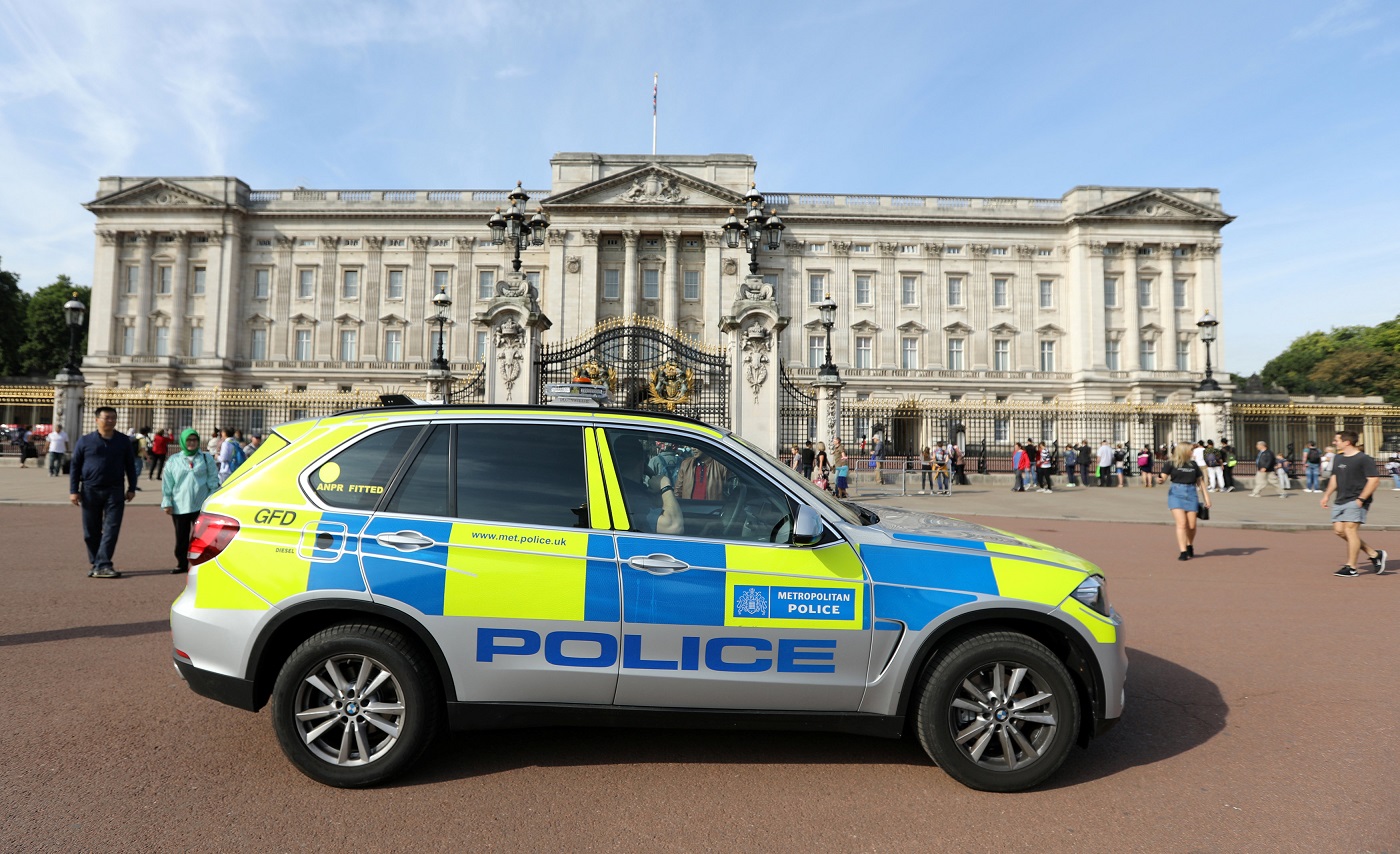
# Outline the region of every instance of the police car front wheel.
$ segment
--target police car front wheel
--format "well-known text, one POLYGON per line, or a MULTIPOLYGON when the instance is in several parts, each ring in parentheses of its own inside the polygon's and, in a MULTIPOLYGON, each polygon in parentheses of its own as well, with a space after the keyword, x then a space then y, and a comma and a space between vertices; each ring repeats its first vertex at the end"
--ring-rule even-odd
POLYGON ((400 773, 422 753, 438 729, 442 706, 441 691, 427 658, 399 633, 381 626, 341 625, 325 629, 303 642, 287 659, 278 675, 272 698, 274 728, 284 753, 305 775, 325 784, 340 787, 360 787, 382 782, 400 773))
POLYGON ((1046 646, 1027 636, 1009 632, 986 632, 960 641, 939 658, 921 686, 917 717, 918 738, 928 755, 948 774, 969 787, 985 791, 1008 792, 1031 788, 1051 776, 1067 757, 1079 729, 1080 700, 1064 664, 1046 646))

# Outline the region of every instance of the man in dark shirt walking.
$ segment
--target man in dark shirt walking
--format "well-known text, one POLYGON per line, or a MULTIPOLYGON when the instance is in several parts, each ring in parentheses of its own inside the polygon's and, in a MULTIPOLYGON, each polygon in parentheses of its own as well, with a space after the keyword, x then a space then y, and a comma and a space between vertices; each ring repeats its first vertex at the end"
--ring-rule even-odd
POLYGON ((124 513, 124 504, 135 497, 137 477, 134 450, 130 438, 115 429, 117 413, 112 407, 99 407, 96 411, 96 431, 80 437, 72 452, 70 480, 70 503, 82 508, 83 530, 90 566, 89 576, 96 578, 118 578, 122 575, 114 569, 112 562, 124 513), (122 490, 124 480, 127 485, 124 494, 122 490))
POLYGON ((1335 492, 1336 500, 1331 513, 1334 533, 1347 543, 1347 562, 1333 574, 1339 577, 1358 577, 1356 562, 1363 551, 1368 557, 1376 574, 1385 574, 1387 555, 1385 551, 1371 548, 1360 537, 1360 526, 1365 523, 1372 496, 1380 482, 1379 472, 1373 459, 1356 448, 1357 434, 1351 431, 1343 431, 1336 434, 1334 443, 1339 451, 1333 461, 1333 472, 1320 503, 1325 509, 1335 492))
POLYGON ((813 444, 809 439, 800 452, 802 476, 810 481, 814 465, 816 454, 813 448, 813 444))

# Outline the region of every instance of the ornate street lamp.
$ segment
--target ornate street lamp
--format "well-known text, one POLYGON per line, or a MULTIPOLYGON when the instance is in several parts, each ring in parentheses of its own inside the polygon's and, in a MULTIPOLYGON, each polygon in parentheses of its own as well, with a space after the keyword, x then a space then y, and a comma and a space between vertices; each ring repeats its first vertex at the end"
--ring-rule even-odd
POLYGON ((1206 349, 1206 360, 1204 377, 1198 386, 1199 391, 1217 391, 1221 389, 1219 383, 1213 379, 1211 363, 1211 343, 1215 340, 1217 335, 1216 328, 1220 323, 1208 310, 1196 324, 1199 330, 1199 337, 1204 342, 1206 349))
POLYGON ((824 364, 819 368, 818 376, 839 378, 839 372, 832 360, 831 345, 831 331, 835 321, 837 306, 828 293, 822 302, 818 304, 821 323, 825 330, 825 357, 824 364))
POLYGON ((432 301, 437 311, 432 317, 428 318, 428 322, 437 324, 438 329, 436 354, 430 364, 430 369, 435 372, 447 373, 450 369, 445 356, 445 326, 448 321, 448 311, 452 305, 452 301, 446 291, 445 287, 440 287, 439 291, 433 296, 432 301))
POLYGON ((65 370, 69 375, 81 375, 78 352, 78 344, 85 318, 87 308, 77 297, 77 292, 73 292, 70 300, 65 303, 63 307, 65 319, 70 335, 70 343, 68 361, 65 370))
POLYGON ((487 220, 492 233, 492 242, 498 246, 509 242, 514 249, 513 271, 519 273, 521 266, 520 252, 529 246, 540 246, 544 244, 546 231, 550 223, 542 209, 527 219, 526 203, 531 199, 522 187, 522 182, 518 182, 516 189, 509 194, 510 206, 504 213, 499 209, 487 220))
POLYGON ((746 216, 740 220, 735 209, 730 209, 730 215, 723 226, 727 248, 739 248, 741 235, 744 240, 744 249, 750 254, 749 273, 757 276, 759 269, 757 254, 761 244, 770 251, 776 251, 781 245, 781 235, 786 226, 778 216, 775 209, 770 209, 769 215, 765 218, 762 209, 765 199, 756 189, 756 185, 751 185, 751 189, 745 197, 747 208, 746 216))

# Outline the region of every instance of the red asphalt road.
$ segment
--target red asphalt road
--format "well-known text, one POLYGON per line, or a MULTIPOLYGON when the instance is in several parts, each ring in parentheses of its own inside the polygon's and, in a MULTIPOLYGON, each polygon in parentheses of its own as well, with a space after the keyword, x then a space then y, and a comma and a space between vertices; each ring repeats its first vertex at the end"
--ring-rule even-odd
MULTIPOLYGON (((325 788, 301 776, 279 753, 267 712, 242 712, 195 696, 171 667, 167 612, 183 581, 166 573, 173 538, 168 520, 154 508, 131 508, 118 553, 123 580, 87 580, 76 509, 63 507, 6 507, 0 513, 1 662, 5 679, 4 773, 0 777, 0 851, 438 850, 569 851, 1067 851, 1400 852, 1400 704, 1395 700, 1400 574, 1333 579, 1341 544, 1328 534, 1204 529, 1197 561, 1178 563, 1171 528, 1132 524, 978 519, 1076 551, 1108 569, 1110 597, 1127 618, 1131 660, 1127 712, 1120 726, 1073 756, 1050 783, 1033 792, 1000 796, 966 790, 932 766, 912 739, 892 741, 833 734, 570 729, 459 734, 443 739, 412 773, 388 787, 361 792, 325 788)), ((1376 540, 1400 552, 1400 536, 1382 533, 1376 540)))

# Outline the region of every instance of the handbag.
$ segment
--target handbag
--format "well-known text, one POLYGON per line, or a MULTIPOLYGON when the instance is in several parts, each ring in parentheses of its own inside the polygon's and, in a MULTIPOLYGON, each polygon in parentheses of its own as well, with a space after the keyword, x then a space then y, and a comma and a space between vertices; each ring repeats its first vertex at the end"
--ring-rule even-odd
POLYGON ((1200 505, 1197 512, 1197 518, 1201 521, 1207 521, 1210 517, 1210 508, 1205 505, 1200 505))

